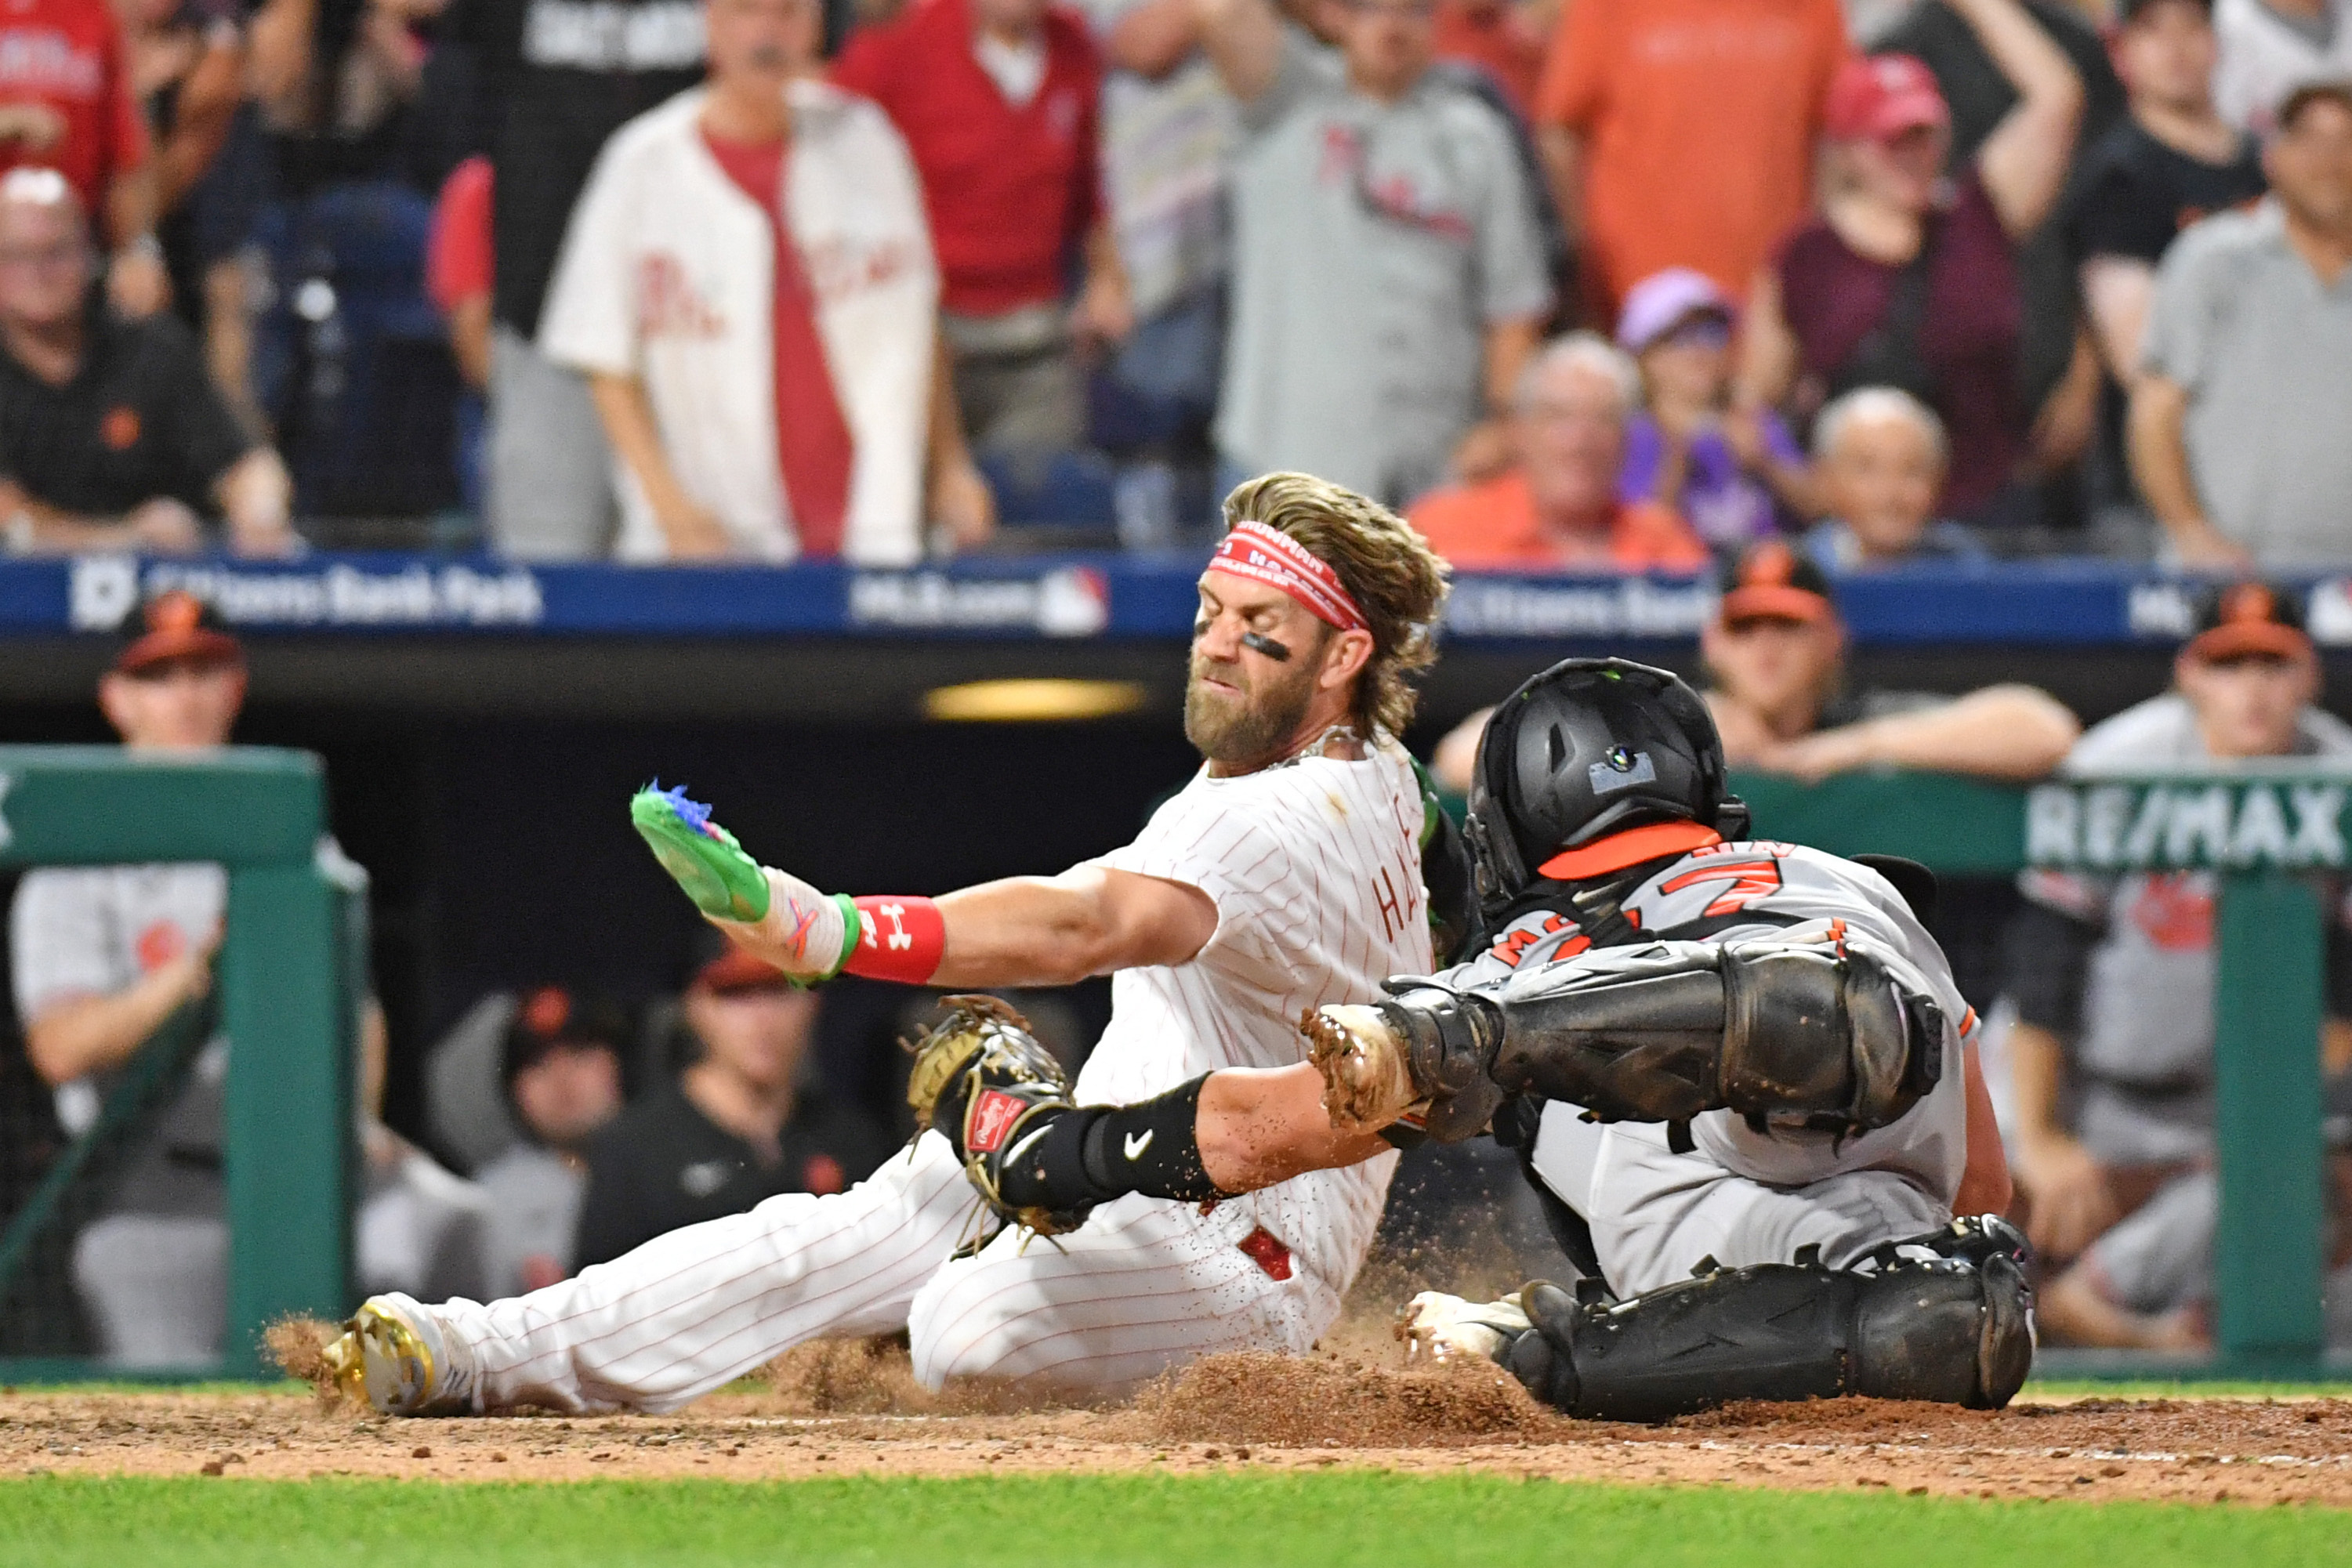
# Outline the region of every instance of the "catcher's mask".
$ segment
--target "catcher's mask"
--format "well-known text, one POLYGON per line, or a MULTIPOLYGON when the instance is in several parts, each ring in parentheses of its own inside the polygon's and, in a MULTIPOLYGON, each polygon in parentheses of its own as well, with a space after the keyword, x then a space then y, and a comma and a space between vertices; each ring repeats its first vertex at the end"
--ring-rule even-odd
POLYGON ((1466 831, 1475 857, 1477 891, 1483 911, 1494 918, 1535 879, 1535 868, 1556 853, 1644 822, 1698 822, 1736 840, 1748 832, 1748 808, 1727 789, 1723 752, 1712 718, 1699 695, 1673 673, 1617 658, 1565 660, 1528 680, 1497 706, 1482 737, 1470 789, 1466 831))

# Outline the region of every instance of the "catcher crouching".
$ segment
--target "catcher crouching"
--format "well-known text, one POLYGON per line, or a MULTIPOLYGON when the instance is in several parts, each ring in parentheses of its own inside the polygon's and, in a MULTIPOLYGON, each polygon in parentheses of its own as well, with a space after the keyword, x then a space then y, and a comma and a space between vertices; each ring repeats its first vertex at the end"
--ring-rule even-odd
POLYGON ((1390 978, 1382 1000, 1322 1006, 1301 1018, 1312 1059, 1296 1068, 1217 1072, 1139 1105, 1080 1107, 1004 1051, 943 1082, 935 1115, 987 1203, 1009 1219, 1050 1233, 1133 1191, 1213 1202, 1391 1144, 1489 1133, 1515 1149, 1579 1278, 1567 1286, 1538 1281, 1497 1303, 1425 1293, 1409 1306, 1403 1330, 1419 1354, 1492 1357, 1544 1401, 1573 1416, 1656 1420, 1728 1401, 1864 1395, 1997 1407, 2015 1395, 2032 1359, 2032 1306, 2023 1237, 2002 1218, 2010 1181, 1970 1037, 1976 1024, 1924 922, 1933 878, 1908 862, 1858 862, 1751 838, 1704 704, 1673 674, 1619 660, 1570 660, 1534 677, 1500 706, 1481 743, 1469 810, 1480 932, 1463 962, 1431 977, 1390 978))

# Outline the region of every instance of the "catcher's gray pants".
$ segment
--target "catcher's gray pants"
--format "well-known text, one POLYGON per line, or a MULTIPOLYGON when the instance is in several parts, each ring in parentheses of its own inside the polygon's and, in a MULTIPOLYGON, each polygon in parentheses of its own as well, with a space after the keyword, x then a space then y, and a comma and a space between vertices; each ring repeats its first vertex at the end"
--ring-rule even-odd
POLYGON ((1663 1124, 1584 1123, 1574 1107, 1555 1102, 1547 1107, 1532 1157, 1538 1176, 1591 1224, 1595 1250, 1611 1286, 1622 1299, 1684 1280, 1708 1256, 1726 1268, 1793 1261, 1799 1247, 1818 1245, 1822 1264, 1843 1269, 1880 1243, 1937 1229, 1953 1218, 1949 1206, 1925 1191, 1912 1176, 1882 1168, 1831 1173, 1803 1186, 1772 1186, 1732 1173, 1700 1153, 1674 1153, 1663 1124))
POLYGON ((1279 1280, 1237 1245, 1255 1225, 1246 1204, 1225 1205, 1205 1217, 1192 1206, 1135 1197, 1102 1207, 1078 1232, 1023 1247, 1009 1231, 971 1258, 948 1261, 971 1228, 976 1200, 946 1139, 928 1133, 866 1181, 840 1195, 780 1195, 744 1213, 682 1228, 552 1287, 486 1305, 458 1299, 431 1310, 445 1330, 469 1346, 480 1377, 478 1407, 490 1411, 524 1403, 572 1412, 675 1409, 811 1339, 909 1332, 917 1378, 934 1389, 954 1377, 1013 1377, 1099 1392, 1122 1389, 1202 1354, 1248 1349, 1303 1354, 1337 1316, 1339 1293, 1300 1269, 1279 1280))

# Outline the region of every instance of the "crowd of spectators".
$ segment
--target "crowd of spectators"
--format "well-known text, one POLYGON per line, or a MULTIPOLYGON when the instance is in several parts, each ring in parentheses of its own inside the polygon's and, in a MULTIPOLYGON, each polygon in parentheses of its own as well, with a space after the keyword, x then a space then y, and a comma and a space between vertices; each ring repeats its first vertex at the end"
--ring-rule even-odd
POLYGON ((521 558, 844 559, 881 564, 1034 543, 1053 522, 1160 545, 1206 525, 1226 483, 1270 468, 1310 469, 1430 518, 1460 564, 1681 571, 1786 537, 1835 573, 1915 559, 2105 551, 2220 570, 2352 563, 2352 16, 2332 0, 31 0, 0 19, 0 500, 9 548, 284 550, 394 513, 521 558))

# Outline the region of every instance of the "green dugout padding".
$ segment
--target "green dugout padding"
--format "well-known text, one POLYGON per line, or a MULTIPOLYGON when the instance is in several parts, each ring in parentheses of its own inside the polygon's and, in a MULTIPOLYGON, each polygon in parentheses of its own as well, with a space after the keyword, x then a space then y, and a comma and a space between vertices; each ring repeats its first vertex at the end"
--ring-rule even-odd
POLYGON ((1748 775, 1735 781, 1753 809, 1758 835, 1849 852, 1907 855, 1948 875, 1992 875, 2039 866, 2095 873, 2161 868, 2219 870, 2216 1121, 2222 1193, 2216 1244, 2217 1355, 2200 1370, 2207 1375, 2290 1377, 2317 1375, 2324 1354, 2321 1291, 2326 1231, 2319 1042, 2323 1001, 2323 910, 2315 873, 2342 873, 2347 863, 2346 807, 2352 774, 2284 760, 2206 772, 2105 775, 2021 789, 1940 776, 1861 773, 1807 787, 1788 779, 1748 775))
MULTIPOLYGON (((2307 1376, 2320 1370, 2323 1212, 2320 1130, 2321 906, 2313 873, 2344 871, 2350 776, 2283 763, 2218 773, 2110 777, 2020 789, 1939 776, 1862 773, 1811 787, 1759 776, 1736 780, 1754 809, 1758 834, 1845 852, 1907 854, 1950 876, 2000 876, 2033 864, 2095 871, 2209 866, 2225 873, 2219 924, 2220 1353, 2206 1371, 2225 1375, 2307 1376)), ((259 1333, 284 1313, 337 1316, 350 1305, 353 1065, 350 1031, 360 960, 347 946, 337 900, 346 895, 315 859, 323 823, 323 779, 314 756, 234 747, 201 758, 143 760, 110 748, 0 747, 0 863, 18 865, 214 860, 230 869, 228 930, 221 965, 224 1027, 232 1043, 226 1149, 231 1247, 228 1355, 213 1375, 260 1375, 259 1333)), ((54 1379, 72 1364, 0 1363, 0 1380, 54 1379)))
MULTIPOLYGON (((324 778, 314 755, 238 747, 197 758, 141 758, 107 747, 0 747, 0 862, 14 866, 181 862, 223 862, 229 874, 227 928, 219 964, 223 1029, 232 1045, 226 1090, 226 1180, 231 1239, 226 1353, 221 1364, 191 1370, 240 1378, 265 1375, 259 1336, 268 1323, 289 1312, 337 1316, 349 1307, 354 1074, 351 1031, 356 961, 342 940, 341 888, 315 861, 324 822, 324 778)), ((0 1378, 16 1382, 61 1375, 76 1364, 0 1364, 0 1378)))

